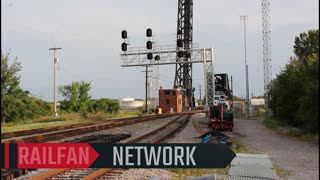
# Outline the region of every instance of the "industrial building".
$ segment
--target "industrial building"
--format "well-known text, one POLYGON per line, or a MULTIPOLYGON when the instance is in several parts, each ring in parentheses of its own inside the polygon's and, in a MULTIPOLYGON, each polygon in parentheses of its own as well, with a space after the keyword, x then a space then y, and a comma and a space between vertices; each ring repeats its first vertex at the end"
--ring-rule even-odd
POLYGON ((182 112, 182 108, 184 93, 182 89, 178 88, 179 89, 160 89, 159 92, 159 108, 161 108, 163 113, 178 112, 182 112))

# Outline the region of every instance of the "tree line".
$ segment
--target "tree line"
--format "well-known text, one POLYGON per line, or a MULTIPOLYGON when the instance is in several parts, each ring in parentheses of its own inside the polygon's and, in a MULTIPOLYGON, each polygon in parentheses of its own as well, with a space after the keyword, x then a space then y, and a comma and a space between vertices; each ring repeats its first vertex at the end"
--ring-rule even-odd
MULTIPOLYGON (((10 52, 4 54, 1 49, 1 123, 18 121, 28 119, 32 119, 40 117, 40 116, 53 115, 53 103, 45 101, 32 95, 29 91, 23 90, 20 86, 20 75, 18 74, 22 68, 21 64, 15 57, 11 63, 10 52)), ((91 83, 83 81, 75 81, 70 84, 61 86, 58 88, 58 92, 64 97, 64 100, 60 101, 60 106, 59 108, 60 112, 80 112, 83 118, 87 118, 88 113, 96 113, 100 112, 109 113, 116 113, 121 109, 118 100, 105 98, 99 99, 91 99, 89 92, 91 88, 91 83)))
POLYGON ((290 125, 311 133, 319 133, 319 29, 315 30, 311 30, 301 33, 299 36, 295 37, 294 46, 294 56, 290 58, 290 62, 284 67, 274 80, 272 80, 269 92, 269 104, 275 118, 283 125, 290 125))

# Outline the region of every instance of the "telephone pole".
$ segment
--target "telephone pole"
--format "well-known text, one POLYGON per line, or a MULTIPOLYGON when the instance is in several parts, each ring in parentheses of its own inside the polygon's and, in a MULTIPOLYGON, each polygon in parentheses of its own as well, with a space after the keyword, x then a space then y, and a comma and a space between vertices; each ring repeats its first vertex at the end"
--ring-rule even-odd
POLYGON ((245 59, 245 71, 246 87, 246 95, 247 111, 247 115, 248 119, 250 118, 249 113, 250 102, 249 97, 249 88, 248 71, 247 59, 246 48, 246 21, 248 17, 246 16, 240 16, 240 20, 243 20, 244 24, 244 49, 245 53, 244 51, 245 59))
POLYGON ((56 65, 58 62, 57 54, 56 51, 61 49, 62 48, 58 48, 54 47, 56 48, 49 48, 49 50, 53 50, 54 54, 54 117, 56 118, 58 116, 57 109, 56 94, 56 65))
POLYGON ((149 80, 149 74, 147 73, 151 72, 153 72, 148 70, 148 66, 146 66, 146 70, 145 71, 141 71, 141 72, 145 72, 146 74, 145 78, 146 76, 145 82, 146 80, 145 85, 145 112, 148 113, 149 109, 148 103, 149 99, 149 83, 148 78, 149 80))

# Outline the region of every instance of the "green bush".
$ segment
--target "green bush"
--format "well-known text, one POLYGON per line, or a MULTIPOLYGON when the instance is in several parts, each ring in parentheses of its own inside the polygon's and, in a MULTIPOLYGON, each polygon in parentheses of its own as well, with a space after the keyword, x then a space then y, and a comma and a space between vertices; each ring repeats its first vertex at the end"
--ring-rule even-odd
POLYGON ((274 118, 268 117, 269 118, 265 118, 264 122, 267 127, 271 128, 275 128, 279 126, 280 125, 279 121, 275 120, 274 118))

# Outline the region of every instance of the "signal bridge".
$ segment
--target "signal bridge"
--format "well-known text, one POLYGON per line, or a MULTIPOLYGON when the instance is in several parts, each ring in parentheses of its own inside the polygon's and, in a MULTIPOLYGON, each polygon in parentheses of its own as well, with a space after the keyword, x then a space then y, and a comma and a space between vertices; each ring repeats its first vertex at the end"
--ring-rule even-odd
MULTIPOLYGON (((205 88, 206 106, 212 105, 215 92, 214 69, 214 52, 213 48, 206 48, 200 49, 202 48, 188 49, 179 49, 177 50, 175 45, 166 45, 164 46, 155 46, 151 49, 147 49, 144 47, 136 47, 130 48, 126 51, 124 51, 120 54, 121 58, 121 66, 124 67, 143 66, 147 66, 177 64, 203 63, 204 67, 204 80, 205 88), (180 57, 189 56, 189 61, 181 61, 177 60, 177 56, 180 57)), ((198 45, 193 43, 194 47, 198 47, 198 45)))

